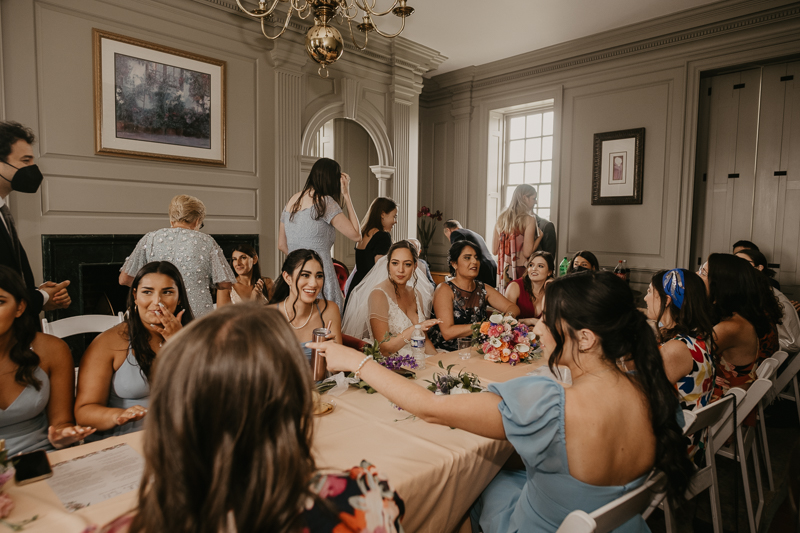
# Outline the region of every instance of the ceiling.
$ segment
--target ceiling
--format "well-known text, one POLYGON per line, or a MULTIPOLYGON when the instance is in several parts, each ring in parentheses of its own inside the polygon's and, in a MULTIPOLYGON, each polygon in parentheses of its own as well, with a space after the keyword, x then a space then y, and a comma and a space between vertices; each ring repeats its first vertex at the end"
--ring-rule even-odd
MULTIPOLYGON (((474 0, 409 0, 409 5, 415 8, 415 13, 407 19, 403 37, 439 51, 448 58, 438 69, 429 74, 436 75, 473 65, 479 65, 598 33, 719 1, 715 0, 508 0, 481 2, 474 0)), ((385 31, 390 31, 395 21, 383 21, 391 17, 381 17, 375 21, 385 31)))

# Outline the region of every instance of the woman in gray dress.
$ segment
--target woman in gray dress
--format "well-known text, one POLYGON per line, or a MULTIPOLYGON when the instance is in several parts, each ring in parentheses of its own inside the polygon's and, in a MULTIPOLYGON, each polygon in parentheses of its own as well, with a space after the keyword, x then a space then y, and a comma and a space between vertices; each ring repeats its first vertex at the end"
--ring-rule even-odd
POLYGON ((337 230, 356 243, 361 240, 359 220, 352 203, 349 190, 350 178, 346 173, 342 173, 339 164, 332 159, 321 158, 313 166, 303 190, 292 196, 281 215, 279 242, 279 249, 286 255, 297 249, 310 249, 316 252, 322 259, 325 278, 323 293, 325 299, 336 303, 340 310, 343 306, 343 297, 334 268, 331 253, 337 230), (340 196, 344 199, 348 213, 346 217, 339 204, 340 196))
POLYGON ((10 268, 0 265, 0 439, 6 440, 6 449, 9 456, 19 453, 66 447, 92 434, 95 429, 76 425, 72 413, 74 393, 74 377, 72 356, 65 342, 53 336, 36 332, 38 317, 26 312, 28 292, 21 276, 10 268))
POLYGON ((188 302, 195 317, 200 317, 213 311, 212 287, 217 289, 217 305, 224 305, 230 303, 230 289, 236 281, 235 275, 225 258, 222 250, 212 237, 199 231, 202 227, 205 216, 205 207, 202 201, 186 194, 173 197, 169 207, 170 227, 147 233, 139 242, 122 267, 119 279, 119 284, 130 286, 137 272, 146 264, 155 261, 168 261, 177 267, 183 278, 188 296, 188 302))

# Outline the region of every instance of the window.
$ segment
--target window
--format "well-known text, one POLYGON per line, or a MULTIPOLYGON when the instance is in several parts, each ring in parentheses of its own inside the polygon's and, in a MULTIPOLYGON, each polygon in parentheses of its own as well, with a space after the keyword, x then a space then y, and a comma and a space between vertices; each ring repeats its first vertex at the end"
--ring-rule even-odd
POLYGON ((504 152, 505 156, 500 186, 501 210, 508 206, 516 187, 521 184, 529 184, 537 190, 537 204, 534 209, 538 216, 551 220, 552 183, 554 114, 551 105, 537 110, 506 114, 504 128, 504 152))

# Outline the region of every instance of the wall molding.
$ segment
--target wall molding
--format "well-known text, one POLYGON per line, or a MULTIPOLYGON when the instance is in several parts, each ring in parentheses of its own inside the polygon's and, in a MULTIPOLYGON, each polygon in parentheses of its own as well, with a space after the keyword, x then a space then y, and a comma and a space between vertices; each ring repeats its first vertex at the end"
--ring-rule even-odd
MULTIPOLYGON (((800 5, 794 3, 789 6, 718 22, 664 34, 658 34, 623 44, 598 50, 586 51, 594 48, 601 35, 605 41, 618 40, 620 36, 631 36, 631 28, 624 28, 590 36, 481 66, 481 77, 472 81, 474 90, 506 84, 554 72, 639 54, 656 50, 670 48, 686 43, 704 40, 781 21, 800 18, 800 5), (563 57, 554 60, 555 55, 563 57)), ((460 70, 427 80, 421 98, 421 104, 432 105, 436 100, 450 95, 461 90, 459 86, 464 84, 463 75, 460 70)), ((696 23, 694 17, 695 9, 681 14, 683 21, 696 23)), ((648 31, 663 29, 660 25, 656 25, 648 31)), ((719 12, 724 14, 730 9, 720 8, 719 12)), ((746 4, 764 3, 752 1, 746 4)), ((645 32, 641 29, 638 34, 645 32)))

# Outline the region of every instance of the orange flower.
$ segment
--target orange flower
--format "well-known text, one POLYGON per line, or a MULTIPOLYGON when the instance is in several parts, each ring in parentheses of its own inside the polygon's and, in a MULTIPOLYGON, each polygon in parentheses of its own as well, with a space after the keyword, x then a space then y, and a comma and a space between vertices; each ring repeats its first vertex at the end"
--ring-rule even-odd
POLYGON ((487 334, 489 330, 490 324, 489 322, 483 322, 480 327, 480 333, 485 335, 486 334, 487 334))
POLYGON ((509 353, 503 352, 500 357, 501 361, 504 362, 508 362, 509 358, 509 353))

